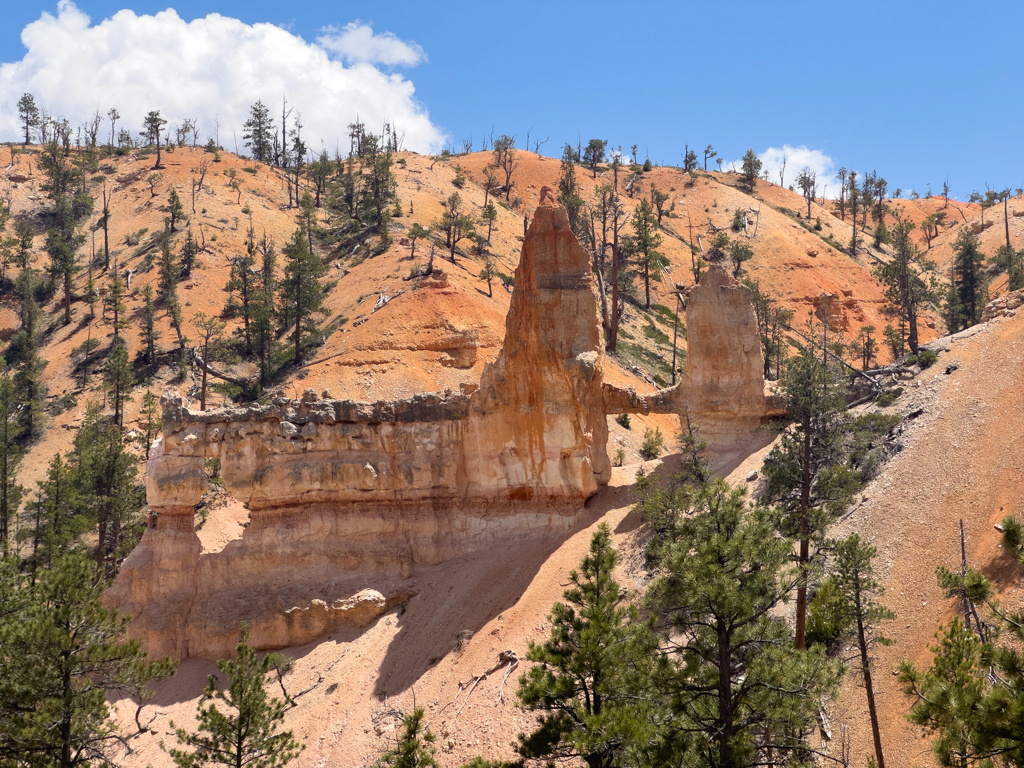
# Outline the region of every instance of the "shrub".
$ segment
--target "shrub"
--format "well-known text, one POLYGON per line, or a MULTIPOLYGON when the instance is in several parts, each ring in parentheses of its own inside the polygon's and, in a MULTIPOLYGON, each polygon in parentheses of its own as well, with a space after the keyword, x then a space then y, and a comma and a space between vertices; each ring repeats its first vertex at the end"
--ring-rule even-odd
POLYGON ((219 458, 209 458, 204 461, 204 468, 207 475, 211 481, 217 481, 220 477, 221 462, 219 458))
POLYGON ((621 426, 626 429, 630 429, 630 423, 631 421, 629 413, 620 413, 614 420, 621 426))
POLYGON ((904 363, 907 367, 913 366, 918 364, 919 360, 918 355, 912 355, 907 357, 904 363))
POLYGON ((615 456, 615 466, 623 467, 625 461, 626 455, 624 448, 620 446, 616 449, 615 456))
POLYGON ((917 355, 918 363, 922 369, 930 368, 938 359, 938 354, 930 350, 924 350, 917 355))
POLYGON ((890 406, 901 396, 903 392, 902 388, 895 388, 897 389, 890 390, 883 393, 877 398, 876 402, 881 407, 886 407, 890 406))
POLYGON ((743 217, 742 212, 738 208, 734 215, 732 223, 732 229, 735 231, 739 231, 743 226, 743 217))
POLYGON ((664 442, 664 438, 660 428, 651 429, 647 428, 644 433, 644 437, 640 452, 641 457, 645 460, 652 460, 658 458, 662 453, 664 442))

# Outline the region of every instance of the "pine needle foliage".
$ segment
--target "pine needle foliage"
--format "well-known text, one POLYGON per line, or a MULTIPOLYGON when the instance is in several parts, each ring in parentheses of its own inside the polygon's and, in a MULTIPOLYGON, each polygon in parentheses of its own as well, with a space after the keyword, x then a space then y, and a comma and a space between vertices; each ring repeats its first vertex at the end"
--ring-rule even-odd
POLYGON ((197 711, 198 728, 194 733, 173 725, 178 743, 188 749, 171 748, 167 750, 179 768, 197 768, 208 765, 223 765, 238 768, 280 768, 295 759, 305 747, 295 740, 291 731, 281 731, 285 708, 281 700, 268 697, 264 687, 265 680, 275 661, 272 654, 260 660, 255 649, 248 642, 250 629, 243 623, 236 658, 218 661, 218 668, 228 681, 228 688, 220 691, 216 675, 211 675, 197 711))

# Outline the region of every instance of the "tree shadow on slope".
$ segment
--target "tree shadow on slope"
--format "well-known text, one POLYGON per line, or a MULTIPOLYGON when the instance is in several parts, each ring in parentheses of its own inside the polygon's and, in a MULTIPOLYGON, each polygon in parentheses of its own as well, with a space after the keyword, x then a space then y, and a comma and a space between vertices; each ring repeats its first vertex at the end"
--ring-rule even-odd
POLYGON ((567 541, 593 525, 610 511, 634 503, 633 488, 631 484, 604 487, 587 502, 577 522, 568 531, 555 535, 510 541, 484 550, 452 559, 441 565, 423 569, 415 575, 421 591, 398 614, 398 632, 392 640, 381 664, 373 693, 381 699, 398 695, 412 686, 433 666, 458 647, 459 636, 475 635, 492 620, 518 603, 550 557, 567 541))

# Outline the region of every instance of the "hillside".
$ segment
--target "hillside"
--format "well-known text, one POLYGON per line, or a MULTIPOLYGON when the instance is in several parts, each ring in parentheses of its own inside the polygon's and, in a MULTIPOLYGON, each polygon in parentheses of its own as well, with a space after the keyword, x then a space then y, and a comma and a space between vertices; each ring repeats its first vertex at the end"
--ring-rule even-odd
MULTIPOLYGON (((414 259, 404 233, 414 222, 429 226, 440 218, 444 198, 457 190, 467 206, 483 206, 483 168, 492 160, 489 152, 441 160, 401 152, 394 169, 405 216, 392 220, 393 243, 386 253, 367 259, 354 252, 329 254, 330 278, 338 280, 327 301, 326 340, 302 370, 284 369, 275 385, 294 394, 308 387, 362 400, 408 396, 417 391, 440 391, 477 380, 484 364, 495 356, 503 338, 509 295, 495 279, 491 298, 477 275, 483 265, 465 252, 451 265, 440 244, 434 264, 446 274, 450 287, 442 291, 418 292, 410 270, 426 265, 431 244, 418 242, 414 259), (451 366, 450 351, 475 347, 475 362, 464 368, 451 366), (371 311, 381 292, 395 298, 379 311, 371 311), (460 165, 469 179, 461 190, 453 185, 460 165)), ((847 244, 851 228, 815 204, 811 213, 822 220, 822 233, 809 231, 792 216, 804 205, 799 194, 759 181, 756 200, 735 187, 735 174, 702 174, 695 182, 675 168, 656 168, 639 179, 636 198, 622 197, 628 215, 651 184, 668 194, 661 249, 671 262, 663 277, 652 281, 652 302, 665 310, 645 312, 627 303, 619 361, 609 375, 646 392, 653 375, 669 380, 675 301, 672 284, 693 285, 688 237, 705 241, 714 228, 729 230, 737 208, 750 213, 750 244, 755 254, 743 271, 794 313, 798 326, 826 293, 842 298, 839 324, 851 340, 862 325, 884 328, 881 290, 870 273, 873 258, 865 253, 854 259, 827 244, 824 235, 847 244), (631 373, 634 365, 645 371, 645 379, 631 373)), ((85 227, 93 228, 100 219, 103 186, 110 195, 109 235, 111 258, 121 271, 134 271, 127 307, 134 324, 126 332, 130 353, 140 350, 138 323, 144 285, 157 283, 155 236, 162 231, 170 186, 178 191, 190 220, 176 234, 173 250, 179 250, 189 227, 202 247, 194 274, 181 285, 186 337, 195 339, 194 314, 219 315, 229 296, 224 291, 233 258, 243 253, 249 218, 258 239, 265 234, 281 248, 297 225, 281 171, 223 152, 216 163, 210 152, 180 148, 164 154, 159 179, 150 185, 153 157, 106 158, 87 184, 97 203, 85 227), (192 213, 192 183, 203 163, 209 167, 192 213), (128 237, 138 234, 138 244, 128 245, 128 237)), ((77 404, 53 416, 53 429, 26 456, 23 482, 32 487, 41 476, 42 458, 69 447, 88 398, 101 399, 96 375, 82 391, 82 356, 73 353, 88 337, 101 339, 101 347, 90 356, 90 371, 98 373, 111 332, 98 301, 92 322, 84 295, 89 273, 83 258, 74 282, 73 323, 59 325, 60 293, 45 308, 55 320, 42 348, 51 403, 72 394, 77 404)), ((557 184, 559 161, 520 151, 513 196, 523 200, 517 211, 500 204, 490 246, 499 272, 510 276, 517 263, 522 234, 522 214, 537 204, 541 186, 557 184)), ((42 218, 48 202, 32 148, 2 172, 16 217, 30 216, 36 225, 36 269, 46 267, 42 218)), ((17 324, 13 295, 4 295, 0 337, 9 339, 17 324)), ((166 357, 161 368, 145 372, 145 387, 159 393, 172 376, 166 357)), ((600 184, 612 182, 609 170, 594 178, 583 166, 576 169, 586 198, 600 184)), ((635 451, 642 428, 628 431, 612 424, 612 439, 635 451)), ((173 348, 174 335, 163 311, 157 320, 164 350, 173 348)), ((230 372, 235 379, 254 376, 255 365, 245 362, 230 372)), ((110 277, 97 266, 94 276, 102 300, 110 277)), ((102 230, 84 246, 102 254, 102 230)), ((142 397, 137 395, 127 409, 128 423, 135 418, 142 397)), ((661 425, 668 435, 676 428, 642 416, 641 424, 661 425)), ((333 225, 326 209, 318 209, 324 227, 333 225)), ((223 395, 211 394, 210 406, 228 402, 223 395)), ((685 329, 680 327, 678 347, 685 350, 685 329)), ((925 340, 937 334, 929 327, 925 340)))
MULTIPOLYGON (((523 656, 529 641, 546 636, 548 612, 586 548, 594 525, 608 521, 623 555, 618 579, 633 591, 647 580, 639 552, 646 532, 630 508, 643 428, 659 426, 673 452, 678 417, 636 415, 629 430, 609 418, 609 442, 624 447, 627 464, 614 470, 611 484, 588 502, 585 520, 567 536, 519 542, 413 570, 419 594, 363 631, 345 631, 319 643, 288 650, 297 662, 287 681, 291 694, 308 689, 286 721, 308 745, 297 766, 370 765, 397 729, 396 711, 424 705, 445 767, 474 757, 509 757, 514 739, 533 719, 513 707, 516 671, 502 685, 503 670, 470 689, 465 683, 494 665, 504 649, 523 656)), ((900 451, 868 489, 843 528, 858 531, 879 546, 889 605, 900 615, 890 631, 897 644, 878 652, 885 745, 894 765, 927 764, 927 746, 904 721, 906 703, 888 672, 903 656, 923 662, 935 628, 952 615, 933 580, 935 565, 959 563, 958 519, 964 518, 970 560, 998 582, 1011 605, 1022 602, 1017 573, 1001 558, 992 522, 1024 505, 1020 468, 1024 316, 991 322, 959 341, 943 343, 940 364, 919 375, 891 410, 924 413, 906 424, 900 451)), ((357 400, 402 398, 474 384, 502 346, 511 294, 495 279, 491 297, 468 250, 452 264, 435 244, 438 290, 420 290, 422 278, 410 278, 414 265, 424 266, 433 244, 419 241, 413 258, 405 233, 414 222, 428 227, 441 216, 443 200, 455 190, 477 212, 484 202, 483 175, 489 152, 441 160, 401 152, 394 170, 404 214, 392 222, 393 243, 386 252, 366 259, 358 245, 323 249, 332 281, 323 341, 298 367, 285 365, 273 389, 296 398, 306 387, 357 400), (469 178, 457 189, 457 164, 469 178), (381 293, 392 298, 373 312, 381 293)), ((827 205, 813 204, 809 222, 802 196, 760 181, 753 197, 737 188, 735 174, 699 174, 695 181, 675 168, 656 168, 640 177, 638 197, 623 199, 629 212, 652 184, 670 195, 660 246, 672 265, 652 286, 652 312, 627 303, 622 348, 606 370, 607 381, 652 393, 654 377, 669 378, 675 283, 693 286, 689 240, 731 227, 736 210, 747 212, 754 257, 743 270, 794 314, 796 325, 830 293, 842 301, 836 324, 851 339, 863 325, 885 327, 882 292, 870 269, 887 251, 866 248, 855 259, 828 243, 849 244, 852 229, 827 205)), ((232 259, 243 251, 250 210, 253 230, 283 246, 297 225, 281 172, 239 157, 180 148, 165 156, 162 176, 150 190, 151 156, 105 160, 88 185, 97 198, 105 182, 111 194, 110 253, 119 270, 134 272, 128 307, 134 324, 126 332, 133 356, 141 347, 138 326, 143 286, 158 280, 152 257, 171 184, 183 199, 194 235, 204 245, 195 272, 180 287, 188 336, 195 338, 195 314, 220 315, 232 259), (192 211, 191 180, 204 160, 211 164, 192 211)), ((89 399, 103 400, 98 377, 107 342, 88 359, 89 384, 82 386, 82 356, 73 352, 87 339, 113 336, 98 307, 92 321, 84 297, 88 274, 84 258, 74 283, 73 323, 63 326, 59 292, 48 304, 43 350, 51 411, 49 430, 27 453, 19 480, 32 489, 55 452, 69 450, 89 399)), ((169 721, 187 727, 213 663, 192 659, 162 685, 141 719, 155 730, 134 739, 124 765, 170 764, 157 743, 170 735, 169 721)), ((524 213, 532 216, 543 185, 556 186, 559 162, 531 153, 521 153, 510 207, 499 206, 490 245, 500 272, 512 275, 522 246, 524 213)), ((14 213, 37 224, 37 267, 44 267, 42 220, 47 202, 31 154, 18 154, 4 173, 14 213)), ((169 355, 152 371, 142 366, 125 427, 134 428, 142 393, 174 385, 197 402, 196 374, 178 381, 169 355)), ((231 502, 213 512, 198 532, 205 548, 213 552, 239 536, 249 512, 231 502)), ((835 723, 849 722, 857 760, 869 749, 861 688, 851 678, 832 714, 835 723)), ((982 247, 990 254, 1002 241, 1001 208, 987 211, 982 247)), ((3 296, 0 338, 9 339, 17 324, 16 304, 10 292, 3 296)), ((948 267, 955 225, 932 242, 931 258, 948 267)), ((943 205, 936 198, 904 202, 908 216, 923 218, 943 205)), ((764 458, 766 448, 731 471, 730 481, 743 482, 764 458)), ((577 169, 586 196, 612 176, 577 169)), ((234 378, 254 376, 252 362, 218 366, 234 378)), ((161 311, 162 347, 172 347, 174 334, 161 311)), ((981 216, 976 207, 958 206, 968 226, 981 216)), ((1013 244, 1024 245, 1024 232, 1011 217, 1013 244)), ((932 341, 943 332, 932 319, 922 337, 932 341)), ((135 707, 122 701, 119 713, 129 723, 135 707)), ((221 392, 210 398, 213 406, 231 402, 221 392)), ((110 278, 96 266, 94 274, 101 286, 110 278)), ((333 223, 323 208, 317 213, 326 228, 333 223)))

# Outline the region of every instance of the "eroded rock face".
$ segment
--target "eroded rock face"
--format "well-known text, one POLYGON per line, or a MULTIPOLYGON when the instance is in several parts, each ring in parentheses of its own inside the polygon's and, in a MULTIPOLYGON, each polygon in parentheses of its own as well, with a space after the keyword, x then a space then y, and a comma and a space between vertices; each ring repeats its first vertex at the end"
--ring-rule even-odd
POLYGON ((721 266, 712 264, 697 286, 691 289, 686 307, 687 356, 679 383, 675 387, 647 396, 605 385, 605 407, 607 412, 678 413, 683 417, 684 409, 709 445, 713 464, 722 465, 759 435, 768 435, 760 429, 770 418, 784 413, 781 401, 767 389, 763 373, 764 361, 757 321, 749 289, 738 282, 721 266))
MULTIPOLYGON (((604 359, 597 298, 589 257, 570 230, 566 211, 545 195, 524 241, 501 353, 485 368, 479 386, 465 386, 460 393, 424 394, 404 401, 368 403, 336 399, 307 390, 299 401, 280 397, 269 404, 194 413, 174 391, 163 395, 164 436, 153 449, 147 470, 147 497, 156 519, 106 595, 107 604, 133 616, 132 630, 157 655, 221 657, 236 645, 239 621, 248 621, 254 646, 267 649, 307 643, 342 626, 362 626, 414 592, 408 579, 414 565, 431 564, 516 536, 547 534, 571 528, 585 501, 611 477, 606 449, 608 412, 687 412, 718 457, 738 449, 778 407, 766 396, 761 347, 749 290, 714 266, 691 292, 687 312, 689 354, 680 384, 649 396, 604 385, 604 359), (215 552, 204 552, 193 526, 193 509, 209 485, 203 462, 217 457, 224 486, 251 511, 243 536, 215 552)), ((474 349, 475 340, 467 335, 452 349, 474 349)))
MULTIPOLYGON (((509 537, 568 529, 589 497, 610 477, 603 395, 603 360, 596 293, 588 256, 571 232, 565 210, 551 201, 539 207, 523 246, 502 353, 484 372, 480 386, 457 393, 417 396, 407 401, 367 403, 326 399, 307 389, 301 400, 279 399, 268 405, 194 413, 174 391, 163 395, 164 437, 152 451, 147 474, 147 497, 156 519, 108 592, 108 603, 134 616, 132 628, 156 654, 217 657, 236 642, 239 620, 251 622, 253 644, 264 649, 310 641, 353 612, 339 608, 351 597, 351 582, 337 574, 368 573, 407 575, 414 564, 432 564, 509 537), (203 553, 193 527, 193 509, 207 488, 204 461, 219 458, 224 486, 250 509, 251 519, 240 540, 215 553, 203 553)), ((475 340, 468 337, 452 356, 454 365, 472 364, 465 349, 475 351, 475 340)), ((409 590, 398 583, 380 591, 383 606, 409 590)))

